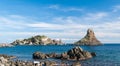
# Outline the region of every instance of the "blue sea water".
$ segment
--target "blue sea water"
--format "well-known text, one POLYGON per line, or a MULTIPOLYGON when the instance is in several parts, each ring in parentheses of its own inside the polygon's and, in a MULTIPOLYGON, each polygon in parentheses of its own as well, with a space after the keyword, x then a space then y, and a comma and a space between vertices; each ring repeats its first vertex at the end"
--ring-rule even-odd
MULTIPOLYGON (((96 52, 97 56, 91 59, 86 60, 82 61, 80 61, 83 66, 120 66, 120 44, 103 44, 105 45, 97 46, 79 46, 81 47, 85 50, 93 52, 96 52)), ((10 55, 17 56, 18 59, 23 60, 33 60, 32 58, 32 54, 37 51, 39 51, 45 53, 51 53, 53 52, 58 53, 62 53, 68 51, 68 50, 73 48, 75 46, 73 45, 49 45, 43 46, 45 45, 31 46, 33 45, 29 46, 25 45, 27 46, 18 46, 12 47, 0 48, 0 54, 5 54, 10 55)), ((68 61, 71 62, 73 61, 68 61)))

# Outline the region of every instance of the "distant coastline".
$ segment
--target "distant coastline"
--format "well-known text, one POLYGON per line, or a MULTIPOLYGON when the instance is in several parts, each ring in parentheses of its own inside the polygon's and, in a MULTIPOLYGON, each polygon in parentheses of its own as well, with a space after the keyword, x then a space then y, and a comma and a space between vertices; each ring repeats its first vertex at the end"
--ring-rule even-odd
MULTIPOLYGON (((11 43, 13 45, 64 45, 67 43, 64 43, 61 39, 57 40, 56 39, 52 39, 44 35, 35 35, 37 36, 33 36, 29 38, 20 40, 16 40, 11 43)), ((85 45, 92 46, 95 45, 93 46, 97 45, 95 46, 100 45, 102 45, 102 43, 96 38, 93 30, 92 29, 88 29, 87 32, 86 36, 80 40, 76 42, 70 44, 81 45, 85 45)))

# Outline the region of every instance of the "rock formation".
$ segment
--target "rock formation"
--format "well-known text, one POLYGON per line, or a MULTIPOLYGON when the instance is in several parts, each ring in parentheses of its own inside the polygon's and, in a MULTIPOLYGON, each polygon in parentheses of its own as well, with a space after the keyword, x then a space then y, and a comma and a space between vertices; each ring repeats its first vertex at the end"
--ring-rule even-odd
POLYGON ((83 60, 91 58, 97 55, 93 52, 90 52, 86 51, 79 47, 75 47, 72 49, 68 50, 68 51, 61 54, 54 54, 56 53, 50 54, 44 54, 40 52, 37 52, 33 53, 33 59, 42 59, 53 58, 58 59, 71 60, 83 60))
POLYGON ((33 53, 33 58, 36 59, 47 59, 49 57, 45 54, 40 52, 37 52, 33 53))
MULTIPOLYGON (((81 66, 81 64, 79 62, 75 63, 77 62, 73 63, 75 62, 69 64, 68 62, 67 64, 62 62, 60 63, 61 62, 57 62, 53 60, 49 60, 41 61, 37 60, 31 61, 27 61, 16 59, 17 60, 13 59, 15 60, 12 59, 16 57, 12 56, 11 56, 0 54, 0 66, 81 66)), ((39 54, 39 53, 38 52, 38 54, 39 54)), ((42 52, 42 54, 43 54, 43 53, 42 52)))
POLYGON ((61 54, 61 59, 74 60, 83 60, 91 58, 95 56, 96 54, 94 52, 90 52, 86 51, 79 47, 74 47, 74 48, 69 50, 66 52, 61 54))
POLYGON ((30 38, 21 40, 17 40, 11 43, 13 45, 49 45, 47 44, 51 45, 49 44, 56 45, 63 44, 61 40, 54 40, 50 38, 47 38, 49 37, 42 35, 44 36, 36 35, 38 36, 34 36, 30 38))
POLYGON ((71 65, 72 66, 81 66, 80 62, 76 62, 71 65))
POLYGON ((87 32, 87 33, 84 38, 83 38, 80 40, 74 43, 77 45, 101 45, 101 42, 96 38, 93 30, 92 29, 88 29, 87 32))

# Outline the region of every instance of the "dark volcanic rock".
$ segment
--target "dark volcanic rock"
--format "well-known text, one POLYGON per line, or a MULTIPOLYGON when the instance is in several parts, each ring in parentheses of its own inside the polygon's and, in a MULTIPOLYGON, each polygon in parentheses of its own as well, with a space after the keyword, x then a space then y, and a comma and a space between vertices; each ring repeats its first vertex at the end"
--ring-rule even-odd
POLYGON ((93 30, 89 29, 88 28, 86 36, 80 40, 74 43, 77 45, 101 45, 101 42, 96 38, 93 30))
POLYGON ((86 51, 79 47, 74 47, 73 49, 66 51, 68 52, 61 55, 61 59, 74 60, 83 60, 91 58, 95 56, 95 53, 93 53, 86 51))
POLYGON ((40 52, 37 52, 33 53, 33 59, 43 59, 52 58, 64 60, 83 60, 91 58, 97 55, 93 52, 90 52, 86 51, 79 47, 75 47, 71 49, 66 52, 65 52, 61 54, 52 53, 50 54, 44 54, 40 52))
POLYGON ((71 65, 72 66, 81 66, 80 62, 76 62, 71 65))
POLYGON ((52 61, 45 61, 45 66, 56 66, 56 62, 52 61))
POLYGON ((36 52, 34 53, 33 54, 33 59, 47 59, 49 57, 45 54, 40 52, 36 52))

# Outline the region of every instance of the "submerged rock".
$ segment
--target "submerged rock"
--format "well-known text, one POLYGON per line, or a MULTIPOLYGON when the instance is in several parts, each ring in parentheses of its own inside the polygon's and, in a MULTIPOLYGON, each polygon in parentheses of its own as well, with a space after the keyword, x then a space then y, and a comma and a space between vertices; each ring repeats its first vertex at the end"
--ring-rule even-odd
POLYGON ((74 43, 77 45, 101 45, 101 42, 96 38, 93 30, 92 29, 88 29, 87 32, 87 33, 84 38, 83 38, 80 40, 74 43))

